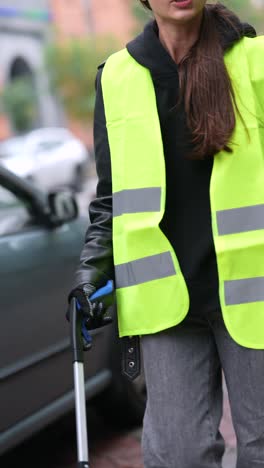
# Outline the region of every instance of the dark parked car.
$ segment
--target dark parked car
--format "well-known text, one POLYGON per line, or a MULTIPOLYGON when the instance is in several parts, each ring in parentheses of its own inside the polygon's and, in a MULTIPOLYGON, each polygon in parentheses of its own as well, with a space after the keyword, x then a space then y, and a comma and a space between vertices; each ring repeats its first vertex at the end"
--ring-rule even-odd
MULTIPOLYGON (((87 218, 79 217, 75 198, 71 193, 63 191, 51 194, 45 193, 15 175, 0 165, 0 311, 1 315, 0 336, 0 434, 0 453, 17 444, 30 435, 56 419, 73 407, 74 403, 72 368, 68 325, 64 317, 66 309, 66 298, 70 289, 87 225, 87 218)), ((114 414, 126 423, 135 423, 141 421, 145 404, 144 379, 140 378, 132 385, 120 375, 120 342, 117 338, 115 319, 114 324, 97 330, 93 334, 93 349, 86 354, 85 370, 87 398, 95 397, 102 400, 104 410, 114 414)))

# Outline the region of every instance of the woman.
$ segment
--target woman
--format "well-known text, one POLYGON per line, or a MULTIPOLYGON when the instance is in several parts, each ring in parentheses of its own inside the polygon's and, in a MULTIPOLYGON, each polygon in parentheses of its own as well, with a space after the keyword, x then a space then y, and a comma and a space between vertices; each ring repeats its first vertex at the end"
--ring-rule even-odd
POLYGON ((206 0, 140 0, 153 14, 155 19, 147 24, 143 33, 99 67, 94 124, 96 161, 99 180, 96 200, 90 204, 91 225, 88 230, 74 289, 71 294, 79 300, 85 313, 91 317, 90 294, 110 279, 115 278, 120 336, 141 336, 148 397, 143 429, 143 453, 145 468, 220 468, 225 444, 219 430, 222 411, 222 369, 225 373, 238 445, 237 468, 258 468, 264 465, 264 165, 264 132, 263 123, 264 99, 264 37, 258 37, 251 26, 241 23, 234 14, 221 5, 206 5, 206 0))

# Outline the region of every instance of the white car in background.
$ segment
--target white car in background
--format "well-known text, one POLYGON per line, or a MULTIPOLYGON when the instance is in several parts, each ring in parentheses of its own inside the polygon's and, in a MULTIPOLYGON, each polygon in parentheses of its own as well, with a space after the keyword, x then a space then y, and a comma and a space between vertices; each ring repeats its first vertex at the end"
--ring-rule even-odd
POLYGON ((87 149, 83 143, 78 139, 66 128, 41 128, 30 132, 22 136, 11 138, 0 143, 0 163, 12 172, 21 177, 28 179, 35 185, 44 190, 50 191, 62 187, 70 187, 75 190, 80 191, 87 175, 90 162, 90 156, 87 149))

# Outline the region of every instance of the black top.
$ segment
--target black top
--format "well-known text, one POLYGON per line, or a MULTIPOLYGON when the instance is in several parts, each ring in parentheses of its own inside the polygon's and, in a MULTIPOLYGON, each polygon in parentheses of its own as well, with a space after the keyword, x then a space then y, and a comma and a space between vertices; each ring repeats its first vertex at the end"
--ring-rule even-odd
POLYGON ((191 136, 186 124, 186 117, 183 103, 180 107, 175 107, 179 96, 179 85, 177 65, 159 41, 157 25, 154 21, 146 25, 143 34, 127 45, 130 54, 140 63, 150 69, 155 89, 163 142, 166 167, 166 204, 165 213, 160 226, 172 245, 175 251, 190 294, 192 309, 204 309, 220 307, 218 295, 218 280, 215 251, 213 243, 210 208, 209 187, 213 162, 212 158, 199 161, 188 159, 187 154, 191 148, 191 136))
MULTIPOLYGON (((178 68, 176 64, 161 43, 158 36, 158 28, 155 21, 151 21, 145 27, 143 32, 126 46, 131 56, 139 63, 150 70, 155 90, 163 143, 166 169, 166 204, 165 213, 160 226, 167 237, 176 253, 181 269, 186 281, 190 296, 191 310, 197 312, 212 310, 220 307, 218 289, 218 277, 215 252, 212 233, 209 190, 211 174, 213 165, 213 158, 207 158, 200 161, 188 159, 187 154, 191 147, 191 136, 186 124, 186 118, 184 106, 176 108, 179 92, 178 68)), ((105 116, 101 85, 101 68, 97 76, 97 93, 94 124, 95 150, 97 169, 99 180, 97 191, 97 197, 108 197, 112 194, 110 153, 105 121, 105 116)), ((239 23, 236 31, 226 24, 219 22, 219 29, 223 50, 229 48, 244 35, 252 37, 256 35, 254 29, 248 25, 239 23)), ((91 225, 88 238, 93 229, 91 225)))

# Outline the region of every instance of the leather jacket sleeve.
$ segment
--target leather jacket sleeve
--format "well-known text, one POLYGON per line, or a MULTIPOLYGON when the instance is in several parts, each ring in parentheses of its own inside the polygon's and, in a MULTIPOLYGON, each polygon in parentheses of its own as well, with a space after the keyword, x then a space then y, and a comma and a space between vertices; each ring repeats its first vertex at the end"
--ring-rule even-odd
POLYGON ((104 285, 110 279, 114 279, 113 253, 112 242, 112 188, 111 165, 110 152, 106 124, 104 105, 102 93, 101 79, 103 64, 99 69, 96 80, 96 99, 94 117, 94 139, 95 157, 98 180, 96 199, 90 203, 89 210, 90 219, 91 223, 88 228, 85 237, 85 242, 81 254, 80 263, 75 275, 74 288, 83 284, 89 283, 98 288, 104 285))

